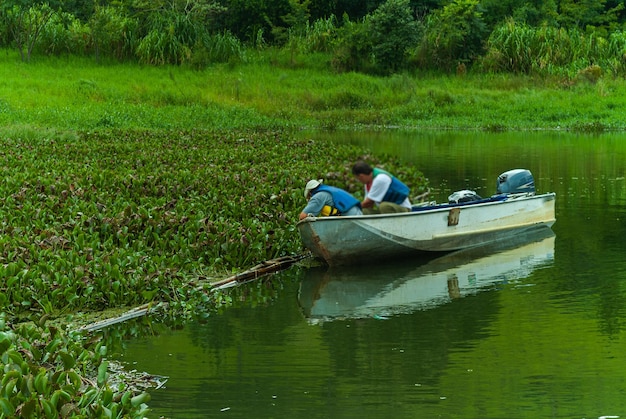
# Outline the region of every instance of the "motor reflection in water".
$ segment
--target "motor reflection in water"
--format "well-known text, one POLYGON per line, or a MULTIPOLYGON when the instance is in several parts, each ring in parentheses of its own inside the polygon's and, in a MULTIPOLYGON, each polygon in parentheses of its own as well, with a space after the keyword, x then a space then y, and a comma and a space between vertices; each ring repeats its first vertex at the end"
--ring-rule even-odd
POLYGON ((503 284, 521 280, 529 276, 533 270, 552 264, 554 256, 555 233, 547 227, 518 235, 513 239, 448 254, 434 259, 405 261, 392 265, 343 268, 320 268, 310 269, 300 285, 298 300, 304 314, 311 323, 350 318, 384 317, 432 308, 481 291, 493 289, 503 284))

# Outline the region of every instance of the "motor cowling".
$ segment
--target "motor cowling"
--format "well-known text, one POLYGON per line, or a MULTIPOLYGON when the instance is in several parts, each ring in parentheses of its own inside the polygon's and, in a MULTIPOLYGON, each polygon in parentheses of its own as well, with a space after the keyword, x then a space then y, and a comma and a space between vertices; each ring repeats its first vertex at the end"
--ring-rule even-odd
POLYGON ((511 194, 526 193, 535 194, 535 187, 534 178, 531 172, 525 169, 513 169, 499 175, 497 179, 497 192, 500 194, 511 194))

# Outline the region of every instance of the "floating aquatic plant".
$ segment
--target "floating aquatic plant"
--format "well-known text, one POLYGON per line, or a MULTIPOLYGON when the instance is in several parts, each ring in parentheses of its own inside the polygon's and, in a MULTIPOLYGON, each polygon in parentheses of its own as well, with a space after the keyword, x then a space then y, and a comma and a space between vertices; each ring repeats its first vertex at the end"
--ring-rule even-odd
MULTIPOLYGON (((33 325, 29 320, 163 301, 181 318, 208 312, 230 301, 226 294, 206 292, 200 282, 208 276, 218 277, 269 259, 302 253, 303 249, 295 225, 304 203, 302 187, 310 177, 327 177, 327 183, 357 191, 348 167, 368 151, 353 147, 295 138, 289 131, 212 132, 199 130, 182 132, 122 131, 86 132, 78 135, 14 136, 1 138, 0 167, 4 181, 0 186, 0 309, 14 326, 0 327, 0 356, 5 367, 0 373, 0 416, 71 417, 141 417, 148 394, 122 388, 109 388, 107 377, 106 345, 90 345, 58 328, 33 325)), ((387 168, 396 170, 416 191, 424 188, 427 182, 420 172, 386 160, 387 168)), ((261 304, 267 297, 265 289, 252 299, 261 304)))
MULTIPOLYGON (((327 182, 359 194, 361 190, 350 173, 350 165, 368 152, 351 146, 297 138, 282 130, 217 132, 199 131, 115 131, 87 132, 74 136, 52 135, 41 138, 35 136, 2 138, 4 152, 0 156, 0 169, 4 168, 0 212, 3 222, 0 226, 0 299, 5 312, 14 316, 67 313, 142 304, 155 300, 176 302, 181 300, 179 290, 197 279, 197 272, 227 273, 251 266, 262 261, 304 251, 295 227, 298 213, 304 205, 301 188, 310 177, 327 177, 327 182)), ((417 192, 428 183, 420 172, 392 161, 384 161, 385 166, 398 172, 417 192)))

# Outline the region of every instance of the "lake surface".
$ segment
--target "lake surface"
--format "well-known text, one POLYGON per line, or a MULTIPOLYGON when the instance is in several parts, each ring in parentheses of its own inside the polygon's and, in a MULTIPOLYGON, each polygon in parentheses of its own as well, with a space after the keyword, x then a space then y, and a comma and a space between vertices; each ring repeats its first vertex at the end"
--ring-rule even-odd
POLYGON ((422 169, 433 187, 433 197, 442 202, 454 190, 473 189, 483 196, 494 194, 497 175, 510 169, 525 168, 532 171, 538 192, 556 192, 556 223, 551 231, 518 237, 515 241, 431 260, 418 260, 383 266, 337 270, 295 268, 276 274, 268 284, 250 283, 248 293, 268 292, 268 303, 254 307, 244 302, 202 322, 127 342, 121 359, 131 368, 169 377, 164 389, 152 390, 151 417, 188 418, 573 418, 626 417, 626 191, 625 186, 626 138, 625 134, 583 135, 550 132, 498 133, 385 132, 373 133, 302 134, 324 141, 345 141, 365 145, 377 153, 393 155, 422 169))

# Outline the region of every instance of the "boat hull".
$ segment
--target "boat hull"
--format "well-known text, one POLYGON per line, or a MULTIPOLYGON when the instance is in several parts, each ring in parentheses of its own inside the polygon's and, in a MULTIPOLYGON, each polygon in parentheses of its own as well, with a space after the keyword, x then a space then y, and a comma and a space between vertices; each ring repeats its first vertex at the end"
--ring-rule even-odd
POLYGON ((410 313, 420 310, 433 309, 450 302, 482 291, 493 290, 504 283, 515 283, 530 276, 531 272, 554 263, 555 235, 550 228, 517 235, 511 239, 450 253, 423 262, 403 261, 375 266, 360 266, 310 269, 300 284, 298 301, 305 317, 314 323, 349 318, 368 318, 410 313))
POLYGON ((345 265, 403 257, 424 253, 447 252, 478 246, 509 237, 522 231, 550 227, 555 223, 555 193, 518 196, 484 202, 455 205, 437 205, 409 213, 336 217, 308 217, 297 224, 303 243, 313 254, 332 266, 345 265))

